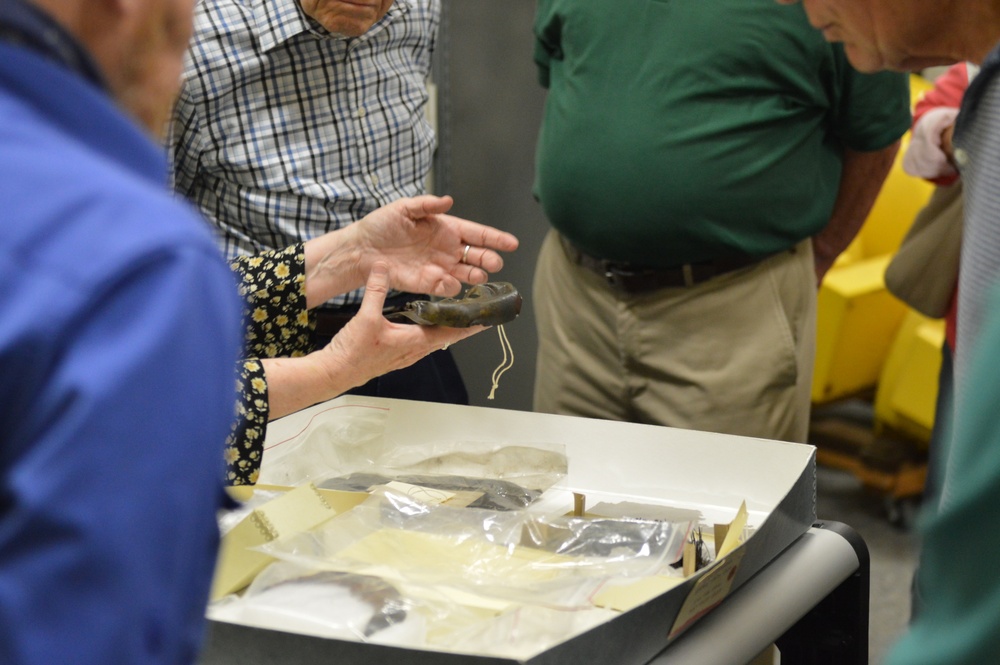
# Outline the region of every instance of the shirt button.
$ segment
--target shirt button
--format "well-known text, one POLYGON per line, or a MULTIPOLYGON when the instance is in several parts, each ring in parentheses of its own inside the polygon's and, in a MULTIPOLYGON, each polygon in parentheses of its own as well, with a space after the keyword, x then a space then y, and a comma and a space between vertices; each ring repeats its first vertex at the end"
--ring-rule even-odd
POLYGON ((379 183, 379 179, 377 175, 378 174, 371 174, 370 176, 370 180, 373 187, 377 187, 379 183))
POLYGON ((964 167, 968 165, 970 161, 970 158, 968 154, 964 149, 959 148, 954 151, 954 157, 955 161, 960 167, 964 167))
POLYGON ((367 112, 365 107, 359 107, 356 112, 356 116, 359 118, 363 118, 365 117, 367 112))

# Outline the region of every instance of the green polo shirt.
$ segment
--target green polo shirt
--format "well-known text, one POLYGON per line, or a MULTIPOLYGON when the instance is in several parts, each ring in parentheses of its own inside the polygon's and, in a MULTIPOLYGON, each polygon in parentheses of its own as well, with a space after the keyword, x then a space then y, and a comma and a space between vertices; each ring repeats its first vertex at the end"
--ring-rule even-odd
POLYGON ((537 148, 535 193, 552 225, 589 254, 663 268, 738 253, 764 255, 787 249, 826 225, 838 191, 843 147, 864 151, 884 149, 901 137, 910 125, 908 77, 900 73, 860 74, 849 65, 840 46, 827 44, 806 18, 801 6, 782 6, 770 0, 539 0, 535 29, 540 82, 549 89, 537 148))

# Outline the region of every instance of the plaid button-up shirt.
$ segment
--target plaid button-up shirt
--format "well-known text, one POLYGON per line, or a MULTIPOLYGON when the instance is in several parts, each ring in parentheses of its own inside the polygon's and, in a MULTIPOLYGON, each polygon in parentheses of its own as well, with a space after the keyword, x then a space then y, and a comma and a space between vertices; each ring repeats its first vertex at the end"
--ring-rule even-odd
MULTIPOLYGON (((423 193, 432 162, 436 136, 425 115, 431 57, 440 17, 440 0, 396 0, 385 17, 358 39, 335 38, 302 12, 296 0, 200 0, 196 8, 195 31, 185 71, 185 81, 171 126, 169 142, 174 190, 192 200, 216 226, 228 257, 284 247, 346 225, 390 201, 423 193)), ((335 300, 336 304, 353 304, 360 300, 360 291, 335 300)))

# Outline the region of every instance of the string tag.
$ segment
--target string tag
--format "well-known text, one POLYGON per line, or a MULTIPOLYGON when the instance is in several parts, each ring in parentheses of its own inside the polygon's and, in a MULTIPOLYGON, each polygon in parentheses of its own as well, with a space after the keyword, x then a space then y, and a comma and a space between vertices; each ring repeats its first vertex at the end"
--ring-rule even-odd
POLYGON ((504 327, 501 323, 497 328, 500 339, 503 352, 503 359, 499 366, 494 370, 492 377, 492 387, 487 399, 493 400, 500 376, 514 365, 514 355, 513 350, 505 331, 504 327))

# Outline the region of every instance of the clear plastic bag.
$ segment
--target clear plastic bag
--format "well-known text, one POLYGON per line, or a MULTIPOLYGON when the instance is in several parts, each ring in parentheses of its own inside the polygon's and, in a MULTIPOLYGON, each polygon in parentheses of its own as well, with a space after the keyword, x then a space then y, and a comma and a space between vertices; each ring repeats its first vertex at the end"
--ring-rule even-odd
POLYGON ((546 501, 535 501, 567 474, 567 459, 562 445, 460 441, 391 445, 385 439, 386 410, 351 406, 317 414, 309 425, 282 441, 270 443, 259 482, 289 486, 310 482, 321 488, 371 492, 369 499, 315 529, 267 543, 257 549, 279 560, 260 574, 242 596, 214 606, 212 615, 267 627, 351 639, 524 658, 606 620, 614 613, 594 606, 592 600, 602 587, 648 576, 677 574, 672 567, 697 521, 697 513, 677 511, 668 519, 586 518, 544 513, 546 501))
POLYGON ((603 609, 569 610, 536 606, 506 605, 485 606, 465 603, 447 590, 418 585, 391 584, 377 577, 347 573, 323 571, 286 562, 278 562, 267 567, 241 597, 231 596, 211 607, 209 613, 213 619, 328 638, 378 643, 411 648, 428 648, 479 653, 514 658, 526 658, 550 646, 553 641, 610 620, 616 613, 603 609))
POLYGON ((497 604, 537 604, 570 610, 590 608, 589 598, 608 578, 633 578, 664 573, 680 556, 692 524, 634 520, 590 519, 561 516, 544 516, 525 511, 505 512, 427 504, 394 490, 381 488, 365 502, 315 530, 261 547, 271 556, 320 569, 386 576, 393 582, 453 589, 457 594, 488 599, 497 604))
POLYGON ((283 440, 266 442, 258 483, 285 486, 296 486, 310 482, 316 483, 326 478, 362 470, 369 471, 379 468, 376 461, 387 449, 384 433, 387 414, 384 409, 353 407, 334 407, 330 411, 317 414, 302 431, 283 440))
POLYGON ((220 535, 224 536, 241 522, 258 507, 282 495, 282 491, 275 491, 255 489, 249 498, 241 502, 235 507, 229 510, 219 510, 217 517, 220 535))
POLYGON ((241 597, 232 596, 214 606, 212 612, 213 618, 240 622, 246 624, 306 633, 324 637, 399 644, 421 645, 426 642, 426 625, 422 615, 411 611, 412 603, 406 600, 395 587, 378 577, 331 571, 316 570, 285 562, 277 562, 264 569, 255 579, 241 597))
POLYGON ((385 440, 386 410, 350 405, 331 408, 329 412, 320 412, 299 433, 280 441, 267 443, 258 483, 288 486, 295 486, 309 482, 323 488, 367 491, 373 487, 394 480, 454 490, 488 490, 493 502, 480 506, 507 510, 523 507, 566 475, 568 466, 564 445, 541 442, 514 444, 466 440, 434 442, 430 444, 394 445, 385 440))

